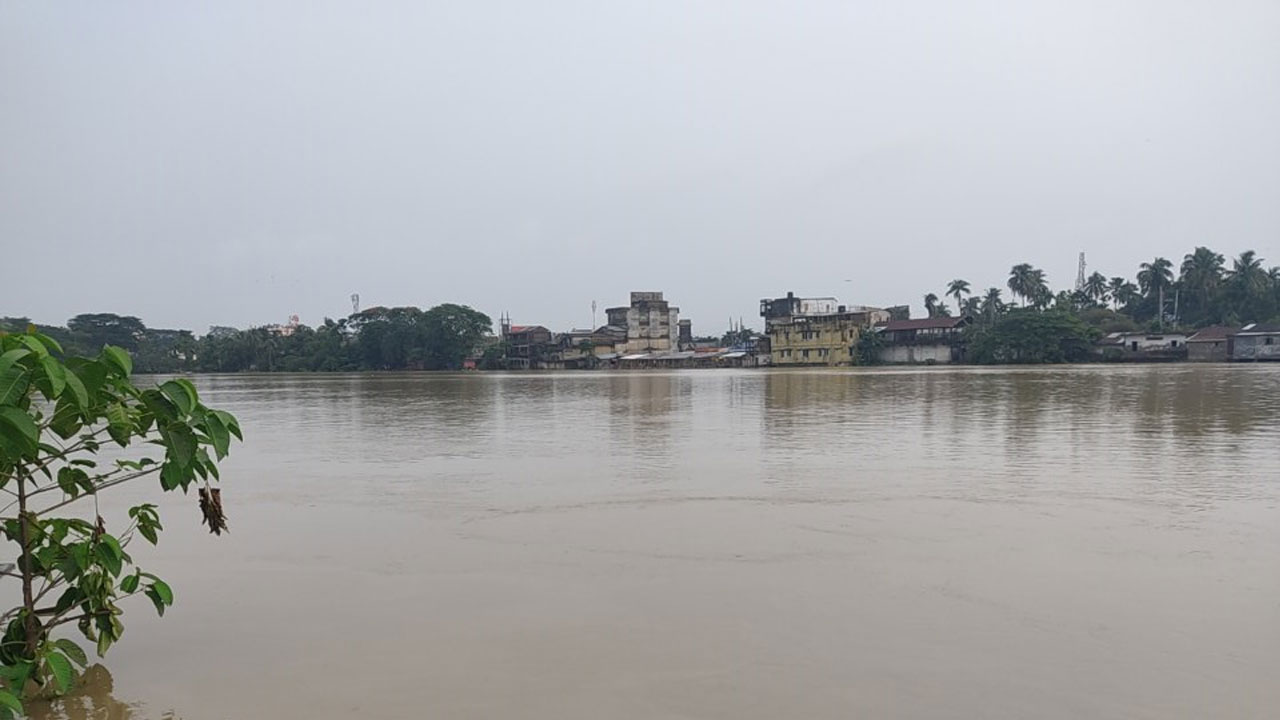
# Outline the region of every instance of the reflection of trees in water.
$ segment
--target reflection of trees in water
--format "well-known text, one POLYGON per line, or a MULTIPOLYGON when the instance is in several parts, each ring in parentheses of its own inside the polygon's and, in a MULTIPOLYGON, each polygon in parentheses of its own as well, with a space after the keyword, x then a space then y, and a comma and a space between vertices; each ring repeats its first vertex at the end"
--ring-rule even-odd
MULTIPOLYGON (((32 720, 141 720, 147 716, 143 711, 141 703, 128 704, 113 697, 113 677, 104 665, 93 665, 85 670, 73 691, 67 695, 50 701, 33 700, 27 703, 28 717, 32 720)), ((170 711, 157 716, 161 720, 181 720, 170 711)))
POLYGON ((1021 485, 1050 477, 1173 474, 1180 463, 1175 442, 1200 443, 1221 453, 1239 438, 1268 428, 1279 414, 1280 374, 1268 369, 1186 366, 1086 366, 1033 368, 883 369, 828 372, 775 372, 765 375, 764 443, 781 469, 789 462, 841 451, 837 446, 862 448, 866 451, 848 461, 861 468, 890 474, 991 473, 1021 485))

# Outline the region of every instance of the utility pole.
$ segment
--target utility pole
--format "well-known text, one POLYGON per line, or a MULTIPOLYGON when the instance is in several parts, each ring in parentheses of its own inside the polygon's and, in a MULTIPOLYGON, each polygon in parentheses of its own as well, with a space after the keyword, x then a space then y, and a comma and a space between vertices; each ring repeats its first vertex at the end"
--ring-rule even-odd
POLYGON ((591 301, 592 319, 591 329, 594 333, 597 327, 596 322, 597 302, 594 299, 591 301))
POLYGON ((1085 254, 1083 251, 1079 253, 1078 266, 1078 270, 1075 288, 1076 292, 1083 292, 1086 282, 1086 265, 1085 254))
POLYGON ((1158 309, 1159 329, 1162 333, 1164 329, 1164 315, 1165 313, 1164 288, 1162 284, 1159 289, 1158 309))

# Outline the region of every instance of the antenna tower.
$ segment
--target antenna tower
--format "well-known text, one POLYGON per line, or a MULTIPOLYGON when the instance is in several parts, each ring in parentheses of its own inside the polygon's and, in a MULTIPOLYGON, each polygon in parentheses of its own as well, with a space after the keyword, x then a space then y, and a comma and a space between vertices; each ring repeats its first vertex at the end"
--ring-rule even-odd
POLYGON ((358 314, 360 310, 360 297, 358 293, 353 293, 350 298, 352 305, 352 314, 358 314))
POLYGON ((1086 263, 1084 251, 1079 253, 1078 268, 1075 289, 1077 291, 1083 291, 1086 283, 1086 263))

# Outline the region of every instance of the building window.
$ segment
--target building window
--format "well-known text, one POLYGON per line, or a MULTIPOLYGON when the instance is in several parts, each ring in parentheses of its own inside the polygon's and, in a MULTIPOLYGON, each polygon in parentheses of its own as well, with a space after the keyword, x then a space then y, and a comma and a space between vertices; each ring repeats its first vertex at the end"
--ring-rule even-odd
POLYGON ((1265 338, 1264 343, 1266 345, 1273 345, 1273 338, 1267 337, 1269 338, 1265 338))
POLYGON ((802 351, 802 357, 807 360, 810 356, 810 350, 806 349, 802 351))
POLYGON ((1171 347, 1175 348, 1178 347, 1178 341, 1176 340, 1172 340, 1171 343, 1171 347))

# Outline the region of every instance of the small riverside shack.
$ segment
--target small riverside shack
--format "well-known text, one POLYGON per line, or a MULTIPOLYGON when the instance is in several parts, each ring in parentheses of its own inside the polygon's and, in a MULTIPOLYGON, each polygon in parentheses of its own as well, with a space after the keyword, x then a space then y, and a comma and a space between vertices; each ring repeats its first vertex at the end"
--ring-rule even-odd
POLYGON ((1236 333, 1232 350, 1232 361, 1280 361, 1280 324, 1250 324, 1242 328, 1236 333))
POLYGON ((1200 330, 1187 339, 1187 359, 1196 362, 1227 362, 1231 360, 1234 346, 1234 338, 1239 329, 1225 326, 1211 326, 1200 330))
POLYGON ((1187 336, 1182 333, 1113 332, 1098 341, 1095 346, 1095 353, 1106 361, 1159 362, 1185 360, 1187 356, 1187 336))

